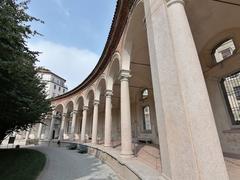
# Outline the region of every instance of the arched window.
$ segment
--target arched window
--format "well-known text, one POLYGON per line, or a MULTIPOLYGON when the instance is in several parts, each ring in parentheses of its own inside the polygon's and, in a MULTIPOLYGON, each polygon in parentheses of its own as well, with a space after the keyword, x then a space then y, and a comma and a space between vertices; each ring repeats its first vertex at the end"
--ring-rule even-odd
POLYGON ((144 106, 143 109, 143 127, 145 131, 151 131, 151 124, 150 111, 150 107, 148 106, 144 106))
POLYGON ((214 49, 213 53, 216 63, 218 63, 228 58, 234 54, 236 49, 233 39, 229 39, 221 43, 214 49))
POLYGON ((146 99, 149 95, 149 93, 148 89, 144 89, 142 92, 142 99, 146 99))

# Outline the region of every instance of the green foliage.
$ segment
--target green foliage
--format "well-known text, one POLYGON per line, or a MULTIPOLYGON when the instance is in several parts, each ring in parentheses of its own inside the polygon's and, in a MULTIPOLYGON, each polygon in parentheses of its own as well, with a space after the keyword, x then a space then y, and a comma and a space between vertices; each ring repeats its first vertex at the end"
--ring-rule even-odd
POLYGON ((29 24, 33 21, 41 21, 33 17, 29 16, 26 12, 29 1, 20 2, 13 0, 0 0, 0 143, 5 136, 14 131, 25 130, 34 124, 40 122, 43 117, 45 117, 46 113, 50 111, 50 104, 49 100, 46 100, 46 96, 44 90, 44 84, 41 84, 40 80, 37 76, 37 69, 35 65, 37 60, 38 52, 34 52, 29 49, 26 42, 29 38, 39 33, 32 31, 29 24))

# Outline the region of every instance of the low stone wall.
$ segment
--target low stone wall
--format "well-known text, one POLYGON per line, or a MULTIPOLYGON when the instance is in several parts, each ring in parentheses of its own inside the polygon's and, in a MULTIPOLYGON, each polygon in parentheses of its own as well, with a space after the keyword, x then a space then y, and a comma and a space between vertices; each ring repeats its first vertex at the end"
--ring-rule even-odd
POLYGON ((26 145, 38 145, 39 141, 39 139, 30 139, 26 140, 26 145))
POLYGON ((103 162, 105 163, 112 168, 115 172, 120 178, 121 179, 128 179, 135 180, 142 179, 139 177, 124 164, 123 164, 120 162, 115 158, 108 154, 109 153, 104 152, 101 150, 91 147, 88 146, 88 153, 95 156, 95 157, 99 159, 103 162))
POLYGON ((238 156, 240 156, 240 131, 238 130, 230 130, 228 131, 224 131, 223 133, 224 143, 223 152, 224 150, 224 155, 230 154, 238 156))

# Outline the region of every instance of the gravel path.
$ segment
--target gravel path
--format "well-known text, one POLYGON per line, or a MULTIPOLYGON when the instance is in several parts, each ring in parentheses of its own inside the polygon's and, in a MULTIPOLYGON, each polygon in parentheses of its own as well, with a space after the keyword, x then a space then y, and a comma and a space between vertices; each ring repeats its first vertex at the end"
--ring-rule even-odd
POLYGON ((113 180, 118 179, 117 176, 110 167, 103 163, 99 160, 94 157, 87 154, 80 154, 73 150, 66 150, 66 148, 50 147, 38 146, 40 147, 32 147, 32 148, 44 153, 48 159, 43 171, 40 175, 38 179, 39 180, 90 180, 88 179, 95 180, 113 180))

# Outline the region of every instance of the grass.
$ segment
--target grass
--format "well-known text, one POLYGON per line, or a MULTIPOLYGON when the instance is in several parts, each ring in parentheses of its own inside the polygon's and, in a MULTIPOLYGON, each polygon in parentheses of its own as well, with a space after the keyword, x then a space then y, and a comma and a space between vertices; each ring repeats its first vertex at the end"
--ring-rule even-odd
POLYGON ((0 149, 0 180, 35 180, 45 165, 46 159, 45 155, 40 152, 34 150, 28 149, 0 149))

